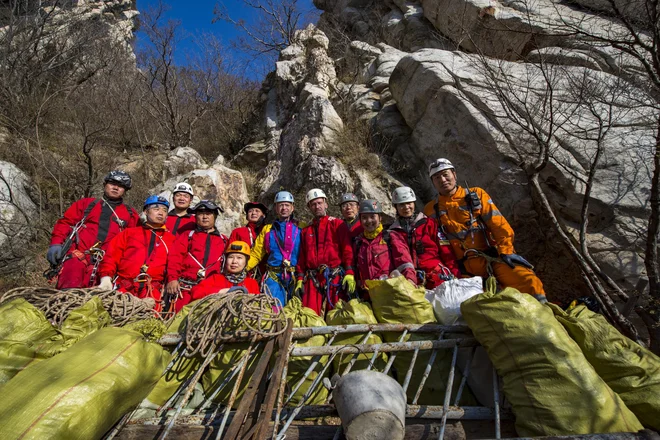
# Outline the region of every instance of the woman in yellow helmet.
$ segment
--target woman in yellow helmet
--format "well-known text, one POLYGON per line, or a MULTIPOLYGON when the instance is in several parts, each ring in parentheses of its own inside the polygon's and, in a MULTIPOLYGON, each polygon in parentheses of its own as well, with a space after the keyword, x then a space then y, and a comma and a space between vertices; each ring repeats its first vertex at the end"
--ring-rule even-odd
POLYGON ((240 241, 234 241, 229 244, 225 251, 225 258, 224 267, 222 273, 217 274, 213 274, 197 285, 191 291, 192 299, 197 300, 212 294, 220 293, 224 293, 235 287, 241 287, 251 294, 259 294, 260 292, 258 284, 256 280, 248 276, 246 269, 247 262, 250 256, 250 247, 246 242, 240 241))

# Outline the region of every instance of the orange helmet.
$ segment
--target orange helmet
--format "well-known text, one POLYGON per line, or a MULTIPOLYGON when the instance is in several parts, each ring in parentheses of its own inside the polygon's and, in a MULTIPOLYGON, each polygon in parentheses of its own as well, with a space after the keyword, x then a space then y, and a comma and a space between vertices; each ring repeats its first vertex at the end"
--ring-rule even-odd
POLYGON ((250 246, 246 242, 240 241, 233 241, 226 247, 225 254, 238 253, 245 254, 249 259, 250 255, 250 246))

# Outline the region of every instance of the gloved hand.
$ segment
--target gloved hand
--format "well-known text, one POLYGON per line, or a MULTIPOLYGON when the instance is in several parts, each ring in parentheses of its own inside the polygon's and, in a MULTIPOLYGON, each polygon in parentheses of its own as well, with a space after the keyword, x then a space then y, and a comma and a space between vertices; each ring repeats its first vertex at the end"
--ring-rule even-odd
POLYGON ((54 266, 58 264, 58 260, 59 260, 61 256, 62 246, 60 245, 51 245, 48 250, 47 253, 46 258, 51 265, 54 266))
POLYGON ((526 259, 519 255, 515 254, 500 254, 500 259, 512 268, 516 265, 520 265, 528 268, 533 270, 533 265, 530 264, 526 259))
POLYGON ((99 288, 106 290, 113 290, 114 287, 113 284, 112 278, 109 276, 104 276, 106 277, 102 277, 100 281, 99 288))
POLYGON ((226 292, 229 293, 241 293, 248 294, 248 293, 247 289, 243 286, 233 286, 226 292))
POLYGON ((303 280, 298 280, 296 283, 293 294, 300 298, 302 298, 303 292, 303 280))
POLYGON ((343 279, 342 286, 346 289, 349 294, 353 294, 355 292, 356 286, 356 282, 354 276, 355 275, 346 274, 343 279))

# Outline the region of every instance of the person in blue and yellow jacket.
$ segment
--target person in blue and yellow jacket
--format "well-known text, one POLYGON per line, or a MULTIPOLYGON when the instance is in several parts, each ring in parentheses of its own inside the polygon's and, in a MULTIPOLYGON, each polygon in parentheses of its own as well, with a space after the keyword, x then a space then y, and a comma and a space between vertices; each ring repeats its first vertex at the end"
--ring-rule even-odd
POLYGON ((301 237, 301 230, 292 220, 294 208, 294 199, 292 193, 281 191, 276 194, 274 202, 277 219, 271 224, 265 225, 254 243, 247 266, 247 271, 254 269, 266 257, 266 270, 262 279, 262 291, 277 299, 283 307, 292 294, 295 284, 295 269, 299 256, 301 237))

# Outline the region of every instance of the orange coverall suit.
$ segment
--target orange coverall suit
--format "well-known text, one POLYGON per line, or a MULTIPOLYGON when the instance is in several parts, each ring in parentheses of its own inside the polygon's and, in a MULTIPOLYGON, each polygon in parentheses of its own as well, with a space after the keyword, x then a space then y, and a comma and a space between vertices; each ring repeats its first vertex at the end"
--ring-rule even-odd
MULTIPOLYGON (((464 188, 459 186, 454 194, 449 196, 439 195, 437 201, 433 200, 425 206, 424 213, 430 217, 438 218, 451 242, 456 257, 462 262, 468 274, 484 277, 488 277, 487 260, 483 257, 468 250, 473 249, 483 252, 487 251, 489 247, 495 247, 498 254, 511 254, 515 253, 513 244, 514 232, 507 221, 485 191, 479 187, 470 188, 471 192, 476 192, 481 202, 481 209, 473 209, 472 213, 474 221, 470 226, 470 213, 465 199, 466 193, 464 188)), ((495 262, 492 265, 493 273, 500 285, 517 289, 522 292, 537 295, 545 295, 542 283, 532 270, 525 267, 516 265, 513 269, 505 263, 495 262)))

